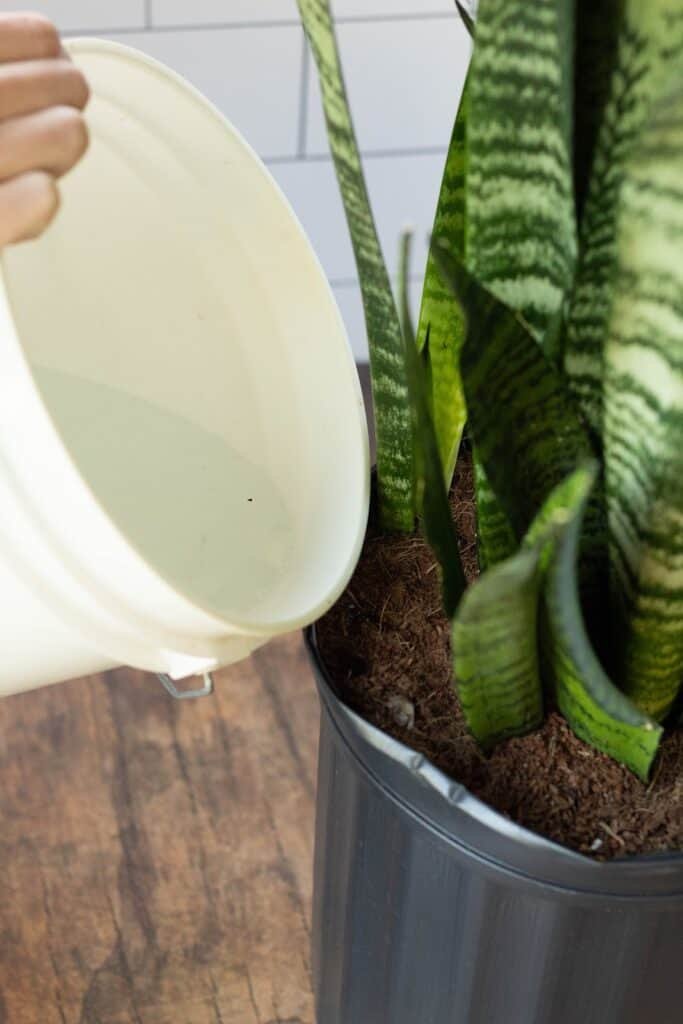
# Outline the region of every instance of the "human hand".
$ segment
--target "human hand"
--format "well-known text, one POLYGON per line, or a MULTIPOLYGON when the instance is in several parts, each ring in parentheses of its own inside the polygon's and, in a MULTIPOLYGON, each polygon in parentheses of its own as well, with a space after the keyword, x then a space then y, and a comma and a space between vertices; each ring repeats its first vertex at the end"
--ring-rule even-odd
POLYGON ((57 30, 50 21, 38 14, 18 13, 0 15, 0 246, 37 237, 49 225, 59 206, 58 179, 78 162, 87 149, 88 135, 82 112, 89 98, 88 83, 63 50, 57 30))

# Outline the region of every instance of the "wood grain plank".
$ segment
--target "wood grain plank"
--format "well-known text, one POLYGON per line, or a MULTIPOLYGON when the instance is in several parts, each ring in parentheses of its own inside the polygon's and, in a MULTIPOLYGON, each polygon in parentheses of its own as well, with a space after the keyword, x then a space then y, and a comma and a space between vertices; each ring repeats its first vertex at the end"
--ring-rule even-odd
POLYGON ((215 697, 193 702, 173 703, 150 676, 125 669, 0 701, 0 811, 3 823, 0 845, 0 1024, 313 1024, 309 952, 314 789, 318 710, 314 686, 299 636, 277 640, 248 661, 218 674, 215 697))

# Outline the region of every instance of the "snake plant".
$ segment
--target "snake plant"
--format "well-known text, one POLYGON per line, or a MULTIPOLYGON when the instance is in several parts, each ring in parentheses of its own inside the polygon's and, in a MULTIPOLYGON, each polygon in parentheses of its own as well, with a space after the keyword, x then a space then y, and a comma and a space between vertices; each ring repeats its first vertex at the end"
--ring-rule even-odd
POLYGON ((469 727, 484 748, 539 727, 549 702, 558 707, 578 736, 647 778, 664 729, 683 701, 683 6, 679 0, 535 0, 479 0, 471 62, 448 149, 415 333, 405 297, 408 242, 402 249, 402 285, 397 309, 376 235, 346 97, 329 0, 298 0, 318 68, 331 144, 358 264, 367 320, 377 424, 380 516, 387 529, 413 530, 419 519, 441 569, 445 610, 452 622, 454 678, 469 727), (480 576, 466 587, 449 509, 448 491, 465 423, 475 459, 480 576))

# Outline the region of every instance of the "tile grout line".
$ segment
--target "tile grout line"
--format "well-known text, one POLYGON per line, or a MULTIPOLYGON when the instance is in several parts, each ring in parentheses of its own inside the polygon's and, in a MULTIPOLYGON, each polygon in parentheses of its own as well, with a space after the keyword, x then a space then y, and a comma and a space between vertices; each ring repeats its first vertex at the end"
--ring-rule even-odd
POLYGON ((310 61, 310 52, 305 32, 302 30, 302 52, 299 109, 299 125, 297 155, 302 160, 306 159, 308 128, 309 71, 310 61))
MULTIPOLYGON (((328 278, 328 282, 331 287, 339 290, 360 288, 360 283, 358 277, 347 277, 343 278, 328 278)), ((423 273, 412 272, 408 278, 409 283, 413 283, 422 281, 424 277, 423 273)), ((398 274, 390 274, 392 281, 397 282, 398 278, 398 274)))
MULTIPOLYGON (((82 27, 70 30, 64 35, 79 35, 97 32, 104 32, 121 35, 138 33, 142 31, 165 32, 171 33, 213 30, 265 29, 298 27, 300 23, 298 19, 274 19, 262 21, 222 22, 204 22, 184 24, 180 23, 161 24, 154 22, 151 16, 151 0, 145 0, 145 24, 141 26, 104 26, 97 28, 82 27)), ((445 20, 460 19, 456 9, 453 13, 439 12, 343 16, 335 19, 336 24, 364 24, 445 20)))
MULTIPOLYGON (((387 159, 399 157, 444 156, 447 152, 447 146, 438 146, 412 147, 403 147, 394 149, 376 150, 366 150, 361 153, 362 159, 387 159)), ((280 165, 310 163, 332 163, 332 156, 328 153, 306 153, 299 155, 282 154, 263 157, 264 162, 268 165, 280 165)))

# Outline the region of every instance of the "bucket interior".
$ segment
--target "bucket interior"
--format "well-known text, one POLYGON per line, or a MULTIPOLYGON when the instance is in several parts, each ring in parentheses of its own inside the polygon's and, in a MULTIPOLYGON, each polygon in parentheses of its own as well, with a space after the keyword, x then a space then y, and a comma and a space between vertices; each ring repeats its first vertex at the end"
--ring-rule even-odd
POLYGON ((52 421, 92 495, 136 552, 166 581, 201 608, 233 623, 262 628, 311 617, 343 585, 363 527, 365 482, 364 433, 353 368, 340 318, 314 255, 279 192, 243 142, 207 104, 177 80, 145 60, 95 44, 76 44, 73 55, 90 79, 93 95, 88 114, 92 145, 83 163, 63 181, 62 212, 41 240, 6 250, 2 258, 5 286, 19 338, 52 421))

